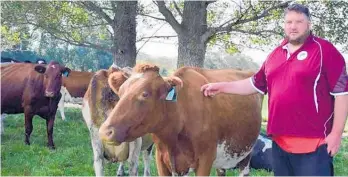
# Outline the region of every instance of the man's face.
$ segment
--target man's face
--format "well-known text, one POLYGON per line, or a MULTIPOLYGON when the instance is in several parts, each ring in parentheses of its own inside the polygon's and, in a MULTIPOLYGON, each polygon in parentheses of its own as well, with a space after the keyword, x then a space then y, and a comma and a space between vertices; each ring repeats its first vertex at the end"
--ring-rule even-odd
POLYGON ((309 33, 311 24, 309 20, 305 14, 296 12, 297 11, 288 11, 285 16, 285 24, 284 31, 285 29, 285 34, 291 44, 299 44, 303 43, 309 33))

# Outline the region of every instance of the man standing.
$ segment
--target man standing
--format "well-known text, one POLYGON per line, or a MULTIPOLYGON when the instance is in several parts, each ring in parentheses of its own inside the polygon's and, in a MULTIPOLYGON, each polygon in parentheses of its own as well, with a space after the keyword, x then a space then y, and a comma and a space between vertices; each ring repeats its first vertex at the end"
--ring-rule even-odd
POLYGON ((269 93, 269 118, 267 128, 267 134, 271 136, 273 141, 272 145, 273 165, 274 175, 299 176, 317 176, 334 175, 332 158, 338 151, 341 143, 341 139, 348 113, 348 78, 344 58, 330 42, 312 35, 310 30, 311 26, 310 15, 308 8, 299 4, 292 4, 285 10, 285 22, 284 29, 286 37, 280 45, 270 53, 260 69, 255 75, 248 79, 232 82, 211 83, 203 85, 201 89, 205 96, 213 96, 219 93, 228 93, 246 95, 258 92, 264 94, 269 93))

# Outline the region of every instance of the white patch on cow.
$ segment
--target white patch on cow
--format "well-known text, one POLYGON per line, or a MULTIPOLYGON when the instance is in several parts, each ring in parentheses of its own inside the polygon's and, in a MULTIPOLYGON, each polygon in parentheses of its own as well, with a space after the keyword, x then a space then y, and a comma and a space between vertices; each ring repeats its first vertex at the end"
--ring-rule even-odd
POLYGON ((117 176, 124 176, 125 172, 124 174, 124 162, 120 162, 119 165, 117 172, 117 176))
POLYGON ((249 165, 251 163, 248 163, 248 164, 240 173, 239 176, 245 176, 249 175, 250 171, 250 166, 249 165))
POLYGON ((55 69, 56 68, 55 65, 51 65, 51 67, 55 69))
POLYGON ((142 78, 143 77, 143 73, 135 73, 137 74, 132 74, 130 78, 127 80, 131 79, 135 79, 142 78))
POLYGON ((90 112, 90 110, 89 105, 87 100, 84 100, 82 108, 82 114, 90 133, 91 142, 93 150, 94 158, 94 168, 96 176, 104 176, 103 165, 104 156, 103 155, 103 149, 102 142, 99 137, 99 129, 93 125, 92 118, 90 112))
POLYGON ((82 104, 83 102, 83 97, 72 97, 70 93, 69 92, 66 87, 62 86, 61 89, 62 96, 64 91, 64 102, 66 102, 74 104, 82 104))
POLYGON ((262 152, 265 152, 267 149, 272 148, 272 141, 271 140, 264 137, 260 135, 259 134, 258 139, 265 143, 265 145, 262 150, 262 152))
POLYGON ((140 137, 135 140, 129 143, 129 156, 128 160, 129 164, 129 176, 138 176, 138 169, 137 171, 138 166, 139 156, 141 151, 142 141, 142 137, 140 137))
POLYGON ((151 169, 150 164, 151 158, 150 160, 151 156, 151 151, 150 154, 148 153, 147 149, 146 149, 142 151, 143 158, 144 168, 144 176, 151 176, 151 169))
POLYGON ((111 66, 111 67, 116 69, 120 69, 119 65, 118 67, 114 62, 111 66))
POLYGON ((222 142, 224 143, 218 144, 217 149, 216 159, 214 160, 213 165, 214 168, 230 169, 236 167, 236 165, 246 157, 251 152, 252 148, 245 148, 250 150, 243 152, 239 153, 241 154, 233 153, 235 154, 230 154, 227 150, 228 148, 226 142, 227 141, 222 142))
POLYGON ((81 105, 83 101, 83 98, 81 97, 72 97, 70 93, 69 92, 66 87, 62 86, 60 91, 62 95, 61 99, 60 100, 58 105, 58 109, 60 113, 63 120, 66 120, 65 113, 65 109, 64 111, 65 105, 65 103, 68 103, 81 105))

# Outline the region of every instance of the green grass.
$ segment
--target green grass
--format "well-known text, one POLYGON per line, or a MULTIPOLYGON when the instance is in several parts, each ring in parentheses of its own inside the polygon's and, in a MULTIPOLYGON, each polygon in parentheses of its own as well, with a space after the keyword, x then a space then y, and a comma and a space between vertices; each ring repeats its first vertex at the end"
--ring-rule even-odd
MULTIPOLYGON (((31 145, 29 146, 24 144, 24 119, 22 114, 7 116, 4 122, 5 126, 5 132, 1 137, 1 176, 94 176, 93 163, 93 155, 88 130, 83 120, 80 109, 68 108, 66 114, 68 121, 62 121, 58 113, 54 129, 54 141, 56 146, 56 150, 49 150, 46 146, 47 141, 45 120, 38 117, 34 117, 33 124, 34 129, 31 137, 31 145)), ((345 138, 341 150, 334 160, 336 175, 348 175, 348 170, 346 166, 348 163, 348 139, 345 138)), ((105 176, 116 176, 117 164, 106 162, 105 176)), ((256 176, 268 176, 273 174, 262 170, 256 170, 252 169, 251 175, 256 176)), ((156 167, 153 156, 151 163, 151 175, 157 175, 156 167)), ((238 175, 238 170, 228 171, 226 175, 238 175)), ((140 161, 140 166, 139 175, 142 175, 143 167, 140 161)), ((212 169, 211 175, 215 175, 215 170, 212 169)))

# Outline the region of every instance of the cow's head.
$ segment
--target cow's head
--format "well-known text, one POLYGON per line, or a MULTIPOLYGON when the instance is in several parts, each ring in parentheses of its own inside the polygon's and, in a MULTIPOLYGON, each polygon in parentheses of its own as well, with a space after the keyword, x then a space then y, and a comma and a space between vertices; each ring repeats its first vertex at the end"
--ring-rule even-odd
POLYGON ((44 75, 45 95, 47 97, 54 97, 58 95, 59 94, 62 83, 62 75, 66 76, 66 78, 69 74, 71 70, 68 68, 61 65, 58 62, 52 61, 47 65, 45 65, 39 64, 35 65, 35 71, 44 75))
MULTIPOLYGON (((143 64, 135 67, 131 77, 122 84, 119 89, 112 89, 119 95, 120 99, 116 106, 109 115, 106 121, 101 126, 99 130, 100 136, 102 140, 117 145, 125 141, 132 141, 148 133, 154 132, 158 127, 159 123, 163 123, 166 114, 166 98, 172 87, 177 85, 181 87, 183 82, 177 77, 163 78, 159 75, 159 68, 153 65, 143 64)), ((113 83, 109 85, 113 88, 113 83)))

